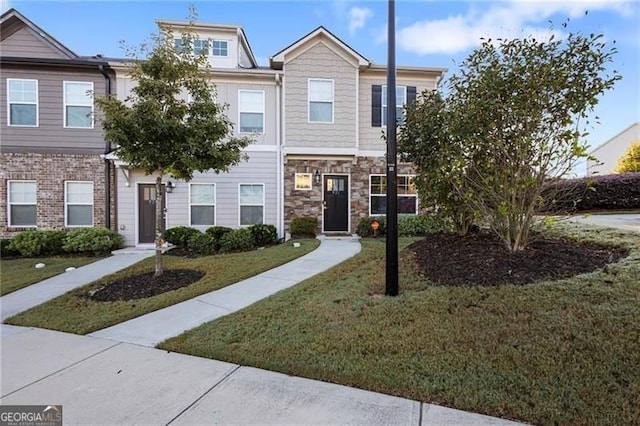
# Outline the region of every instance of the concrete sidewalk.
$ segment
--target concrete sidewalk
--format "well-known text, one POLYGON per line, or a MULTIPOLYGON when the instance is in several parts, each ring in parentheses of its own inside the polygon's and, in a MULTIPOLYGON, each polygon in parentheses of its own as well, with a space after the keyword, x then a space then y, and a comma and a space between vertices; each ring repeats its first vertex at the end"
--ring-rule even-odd
POLYGON ((117 425, 279 424, 441 425, 514 425, 518 423, 368 391, 212 360, 173 353, 151 348, 93 337, 72 335, 53 331, 1 325, 1 358, 0 403, 10 405, 27 404, 62 405, 64 425, 117 425))
POLYGON ((600 226, 630 231, 640 232, 640 214, 585 214, 583 215, 578 215, 572 216, 569 220, 573 222, 600 226))
POLYGON ((91 336, 152 347, 163 341, 209 321, 239 310, 328 269, 344 261, 358 253, 361 247, 358 239, 353 237, 323 238, 318 248, 306 255, 281 266, 240 282, 186 301, 93 333, 91 336))
POLYGON ((155 254, 153 250, 148 250, 115 255, 58 275, 40 282, 0 297, 0 316, 2 321, 18 313, 57 297, 73 289, 87 284, 132 265, 155 254))

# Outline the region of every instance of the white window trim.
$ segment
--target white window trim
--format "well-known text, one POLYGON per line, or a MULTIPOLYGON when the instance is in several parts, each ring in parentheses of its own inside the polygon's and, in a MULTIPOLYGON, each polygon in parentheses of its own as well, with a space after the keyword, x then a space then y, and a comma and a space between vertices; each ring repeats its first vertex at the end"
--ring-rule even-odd
MULTIPOLYGON (((384 108, 387 106, 386 103, 387 100, 385 96, 382 95, 386 89, 387 85, 382 85, 381 93, 381 127, 386 129, 387 125, 385 123, 386 118, 386 114, 384 114, 384 108)), ((403 88, 404 92, 404 97, 406 103, 398 105, 398 101, 396 98, 396 108, 399 107, 406 109, 407 93, 407 86, 398 85, 397 88, 403 88)), ((396 117, 396 121, 397 119, 399 117, 396 117)))
POLYGON ((230 42, 229 40, 217 39, 211 39, 211 48, 210 52, 212 57, 229 57, 230 46, 230 42), (226 55, 218 55, 214 54, 214 43, 217 42, 222 42, 226 43, 227 48, 226 49, 226 55))
POLYGON ((70 228, 88 228, 94 226, 94 217, 95 199, 94 195, 95 187, 93 181, 74 181, 70 180, 64 182, 64 205, 65 227, 70 228), (90 183, 92 188, 92 203, 76 203, 68 204, 68 183, 90 183), (74 205, 80 205, 84 206, 91 205, 91 225, 70 225, 68 222, 68 205, 76 206, 74 205))
POLYGON ((214 183, 199 182, 201 183, 189 183, 189 190, 188 197, 189 203, 188 216, 188 220, 189 226, 194 227, 205 227, 216 226, 217 222, 217 215, 218 211, 217 206, 217 185, 214 183), (192 224, 191 211, 191 206, 202 206, 209 207, 213 206, 214 210, 214 225, 196 225, 192 224), (191 193, 193 185, 213 186, 213 204, 191 203, 191 193))
POLYGON ((90 84, 91 86, 90 90, 93 94, 94 90, 94 82, 90 81, 63 81, 63 127, 73 129, 93 129, 95 124, 94 121, 94 113, 95 105, 92 99, 91 106, 91 127, 87 127, 67 126, 67 106, 80 106, 85 107, 88 105, 67 104, 66 99, 67 84, 90 84))
POLYGON ((263 211, 262 224, 266 224, 266 188, 264 183, 239 183, 238 186, 238 226, 243 227, 249 227, 254 224, 246 225, 241 224, 241 206, 259 206, 263 207, 263 211), (262 200, 262 204, 241 204, 241 189, 240 191, 241 186, 262 186, 263 190, 262 191, 263 195, 262 200))
POLYGON ((30 180, 22 179, 24 180, 17 179, 19 180, 7 180, 7 199, 7 220, 8 228, 37 228, 37 193, 38 185, 36 180, 30 180), (31 203, 12 203, 10 197, 11 183, 36 183, 36 204, 35 202, 36 210, 36 224, 32 225, 13 225, 11 215, 11 205, 35 205, 31 203))
MULTIPOLYGON (((372 194, 371 191, 372 177, 379 176, 386 177, 386 174, 369 174, 369 185, 368 189, 369 195, 369 205, 368 210, 369 216, 386 216, 386 214, 372 213, 372 208, 371 197, 387 197, 386 191, 384 195, 380 194, 372 194)), ((414 194, 397 194, 397 197, 414 197, 416 200, 416 211, 412 214, 417 215, 419 211, 419 204, 418 193, 414 194)), ((416 175, 412 174, 398 174, 397 177, 411 177, 416 178, 416 175)), ((411 214, 409 213, 398 213, 401 214, 411 214)), ((396 181, 396 186, 398 183, 396 181)))
POLYGON ((27 127, 34 128, 39 127, 39 87, 37 79, 27 79, 11 78, 7 78, 6 84, 7 108, 7 127, 27 127), (28 102, 10 102, 10 91, 9 87, 11 81, 24 81, 35 82, 36 86, 36 99, 35 103, 36 109, 36 125, 25 125, 11 124, 11 119, 10 115, 11 107, 10 109, 11 104, 30 105, 34 105, 34 103, 28 102))
POLYGON ((294 176, 294 190, 299 191, 311 191, 313 188, 313 173, 309 172, 304 172, 302 173, 295 173, 294 176), (310 187, 308 188, 300 188, 296 186, 296 182, 298 175, 308 175, 310 178, 310 187))
POLYGON ((265 126, 266 122, 265 117, 266 101, 265 90, 249 90, 242 89, 238 91, 238 130, 239 134, 256 134, 261 135, 265 134, 265 126), (241 96, 241 93, 262 93, 262 111, 259 112, 262 114, 262 132, 241 132, 241 122, 240 120, 242 112, 251 113, 257 113, 257 111, 245 111, 241 110, 241 104, 240 100, 241 96))
MULTIPOLYGON (((335 83, 334 79, 312 78, 308 78, 308 86, 307 84, 308 91, 307 95, 308 123, 313 124, 334 124, 335 118, 335 83), (332 111, 331 122, 319 121, 312 121, 310 115, 311 108, 310 107, 312 101, 310 97, 310 89, 312 81, 318 81, 331 82, 332 86, 332 98, 331 96, 332 111)), ((324 102, 322 101, 313 101, 316 102, 324 102)))

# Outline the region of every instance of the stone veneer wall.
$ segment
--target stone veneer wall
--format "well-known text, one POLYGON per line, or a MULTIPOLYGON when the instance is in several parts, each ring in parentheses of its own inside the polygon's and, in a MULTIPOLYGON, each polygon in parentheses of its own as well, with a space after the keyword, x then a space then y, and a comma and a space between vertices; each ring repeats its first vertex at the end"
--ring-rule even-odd
MULTIPOLYGON (((31 228, 8 227, 7 196, 7 180, 35 180, 37 184, 37 229, 64 229, 64 182, 68 180, 93 181, 94 185, 94 203, 93 208, 94 226, 105 226, 105 195, 104 160, 96 155, 39 154, 35 153, 1 153, 0 158, 0 236, 4 238, 13 236, 17 233, 31 228)), ((116 218, 114 201, 112 201, 111 214, 111 229, 116 229, 115 217, 116 218)), ((112 195, 115 190, 115 171, 112 171, 112 195)))
MULTIPOLYGON (((316 169, 322 174, 349 174, 351 227, 351 232, 355 233, 360 219, 369 215, 369 175, 374 174, 386 174, 386 163, 384 157, 357 157, 353 160, 325 158, 314 159, 287 159, 284 170, 284 208, 285 228, 286 232, 290 232, 291 218, 305 216, 312 216, 318 219, 320 233, 322 226, 322 196, 322 182, 318 184, 313 183, 311 191, 294 190, 295 173, 313 173, 316 169)), ((414 174, 414 170, 410 164, 398 164, 398 174, 414 174)))

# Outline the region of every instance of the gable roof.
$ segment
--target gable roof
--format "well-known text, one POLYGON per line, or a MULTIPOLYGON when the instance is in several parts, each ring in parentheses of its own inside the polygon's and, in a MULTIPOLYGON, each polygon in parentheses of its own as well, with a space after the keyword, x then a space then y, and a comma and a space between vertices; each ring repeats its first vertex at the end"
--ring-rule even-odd
POLYGON ((24 27, 30 30, 31 34, 48 47, 55 52, 60 55, 62 59, 78 59, 78 55, 65 46, 47 33, 31 21, 18 12, 15 8, 11 8, 0 16, 0 34, 1 40, 4 40, 17 31, 24 27))
POLYGON ((360 67, 368 67, 372 62, 359 53, 341 40, 323 26, 320 26, 270 57, 270 66, 274 69, 282 69, 286 55, 298 48, 300 46, 311 40, 320 36, 324 36, 340 47, 349 55, 356 59, 360 67))

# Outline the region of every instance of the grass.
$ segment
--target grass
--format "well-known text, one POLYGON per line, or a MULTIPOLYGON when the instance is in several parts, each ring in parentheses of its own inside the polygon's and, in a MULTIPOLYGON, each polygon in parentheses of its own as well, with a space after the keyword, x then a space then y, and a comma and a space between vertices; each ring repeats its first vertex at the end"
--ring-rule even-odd
POLYGON ((180 268, 199 270, 206 274, 202 279, 188 286, 147 298, 127 301, 105 302, 94 301, 86 297, 87 292, 101 287, 116 279, 153 271, 155 262, 153 258, 146 259, 132 266, 88 285, 71 291, 50 301, 23 312, 6 320, 7 324, 45 328, 79 334, 87 334, 180 302, 240 281, 290 261, 315 249, 319 245, 319 240, 300 240, 301 247, 295 249, 290 242, 261 250, 241 253, 212 256, 191 259, 168 256, 164 258, 165 269, 180 268))
POLYGON ((30 258, 0 259, 0 272, 2 284, 0 287, 0 297, 10 293, 64 272, 69 267, 79 267, 93 262, 98 259, 94 257, 48 257, 46 258, 30 258), (44 268, 36 269, 35 266, 38 262, 46 265, 44 268))
MULTIPOLYGON (((442 287, 433 285, 413 270, 411 255, 401 252, 400 296, 391 299, 380 295, 384 289, 384 242, 363 239, 363 252, 339 266, 250 307, 187 332, 159 345, 162 349, 232 362, 366 389, 495 416, 539 424, 640 424, 640 235, 568 223, 555 225, 553 233, 630 248, 630 256, 597 272, 562 280, 525 286, 475 287, 442 287)), ((410 242, 401 239, 401 247, 410 242)))

